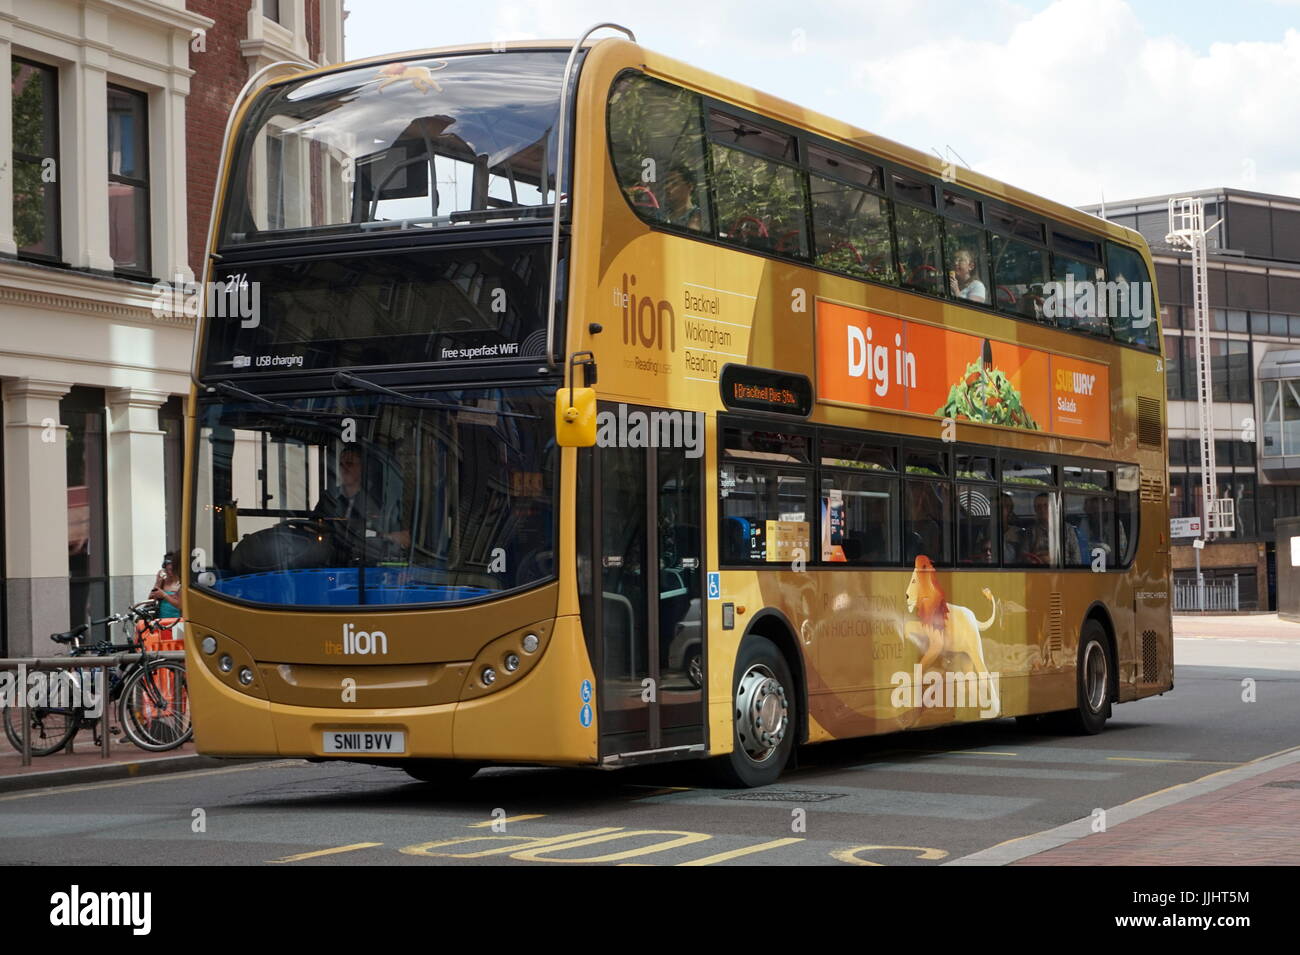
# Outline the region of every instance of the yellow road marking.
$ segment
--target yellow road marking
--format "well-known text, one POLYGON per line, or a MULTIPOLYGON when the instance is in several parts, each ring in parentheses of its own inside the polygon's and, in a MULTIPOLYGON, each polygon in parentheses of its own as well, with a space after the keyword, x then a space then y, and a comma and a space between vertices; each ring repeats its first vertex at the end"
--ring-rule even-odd
POLYGON ((834 850, 830 853, 832 857, 840 861, 857 865, 882 867, 884 863, 876 862, 858 857, 857 853, 874 850, 916 852, 916 858, 927 860, 937 860, 949 856, 947 851, 935 848, 914 846, 863 845, 846 849, 834 850))
POLYGON ((279 760, 277 761, 225 768, 193 771, 181 773, 165 773, 127 780, 114 781, 76 786, 57 786, 0 796, 0 802, 48 796, 140 785, 163 781, 189 779, 221 774, 227 774, 269 768, 281 768, 298 764, 298 760, 279 760))
POLYGON ((562 843, 529 848, 511 853, 510 857, 515 860, 566 863, 592 864, 617 861, 669 850, 682 846, 712 840, 712 836, 700 833, 671 830, 616 830, 611 832, 562 843), (605 842, 647 835, 660 835, 677 837, 642 847, 600 855, 577 858, 543 858, 542 853, 565 851, 605 842))
POLYGON ((724 852, 694 860, 677 864, 681 867, 698 866, 705 866, 735 858, 804 841, 800 838, 788 837, 769 842, 724 852))
POLYGON ((639 785, 634 788, 642 788, 650 790, 650 791, 629 797, 636 800, 643 799, 647 799, 662 795, 678 792, 687 792, 691 791, 691 787, 661 787, 641 786, 639 785))
POLYGON ((383 845, 383 843, 375 842, 363 842, 354 844, 297 854, 274 860, 268 860, 269 863, 287 863, 300 861, 308 859, 326 856, 383 845))
POLYGON ((553 846, 592 835, 622 831, 619 827, 605 827, 551 837, 523 837, 503 835, 461 837, 407 846, 399 850, 402 854, 457 858, 481 858, 545 846, 553 846), (506 843, 512 844, 476 852, 462 853, 435 852, 430 850, 465 844, 473 842, 506 843))
POLYGON ((533 819, 544 818, 544 814, 525 814, 521 815, 468 824, 467 828, 489 828, 499 824, 504 825, 508 823, 525 821, 533 819))

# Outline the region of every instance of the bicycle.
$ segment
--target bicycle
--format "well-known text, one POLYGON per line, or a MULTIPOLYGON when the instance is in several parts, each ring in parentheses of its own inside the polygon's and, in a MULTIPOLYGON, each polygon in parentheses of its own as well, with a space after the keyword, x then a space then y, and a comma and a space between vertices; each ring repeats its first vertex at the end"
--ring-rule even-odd
MULTIPOLYGON (((147 601, 118 614, 95 620, 66 632, 50 636, 56 642, 69 645, 69 657, 140 651, 140 659, 109 671, 106 706, 116 701, 118 723, 131 742, 145 751, 160 752, 174 749, 191 740, 193 733, 184 663, 153 657, 145 647, 144 632, 160 630, 156 603, 147 601), (109 638, 88 646, 82 641, 89 629, 105 625, 110 639, 113 624, 136 627, 126 644, 113 644, 109 638)), ((100 720, 89 716, 81 705, 28 707, 27 722, 31 756, 45 756, 61 750, 82 728, 91 728, 98 735, 100 720)), ((68 689, 69 701, 84 699, 82 689, 93 677, 93 669, 57 668, 47 672, 67 674, 61 679, 68 689)), ((19 710, 16 706, 3 706, 4 733, 15 748, 22 750, 19 710)))

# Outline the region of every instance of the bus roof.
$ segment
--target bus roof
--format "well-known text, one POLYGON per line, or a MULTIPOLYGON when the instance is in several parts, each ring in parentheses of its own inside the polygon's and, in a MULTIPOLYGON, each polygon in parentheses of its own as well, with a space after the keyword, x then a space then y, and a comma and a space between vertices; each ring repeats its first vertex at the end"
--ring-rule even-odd
MULTIPOLYGON (((590 38, 584 48, 598 51, 598 55, 635 60, 650 74, 675 81, 703 94, 730 101, 793 126, 808 130, 942 180, 945 163, 935 156, 762 91, 617 37, 590 38)), ((954 184, 1038 213, 1059 222, 1145 249, 1146 241, 1139 232, 960 166, 954 184)), ((452 54, 521 51, 569 51, 574 40, 510 40, 490 45, 475 43, 412 50, 333 64, 276 78, 266 85, 271 86, 363 66, 452 54)))

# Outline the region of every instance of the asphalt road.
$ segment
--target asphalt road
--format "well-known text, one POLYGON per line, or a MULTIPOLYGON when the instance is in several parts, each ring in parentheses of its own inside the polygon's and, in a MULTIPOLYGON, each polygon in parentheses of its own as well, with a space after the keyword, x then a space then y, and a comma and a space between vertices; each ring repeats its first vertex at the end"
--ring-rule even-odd
MULTIPOLYGON (((1180 665, 1173 694, 1116 707, 1107 730, 1098 737, 1031 736, 1007 720, 811 747, 800 753, 800 766, 771 788, 751 791, 715 790, 697 763, 611 772, 546 769, 491 769, 449 792, 412 781, 400 770, 294 761, 235 765, 211 770, 0 796, 0 864, 275 864, 289 866, 351 864, 534 864, 578 861, 645 864, 940 864, 1007 840, 1042 831, 1153 792, 1300 744, 1300 670, 1180 665), (1252 680, 1256 702, 1242 701, 1246 679, 1252 680)), ((1273 647, 1223 643, 1218 653, 1233 663, 1266 657, 1273 647)))

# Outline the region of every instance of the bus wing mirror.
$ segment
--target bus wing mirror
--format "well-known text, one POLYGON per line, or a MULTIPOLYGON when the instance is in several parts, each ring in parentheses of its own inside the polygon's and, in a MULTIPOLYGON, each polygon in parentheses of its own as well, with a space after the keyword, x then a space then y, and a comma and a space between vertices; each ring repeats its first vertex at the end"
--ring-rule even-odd
POLYGON ((597 396, 594 388, 562 388, 556 393, 556 432, 557 444, 561 447, 590 447, 596 445, 597 425, 597 396))

